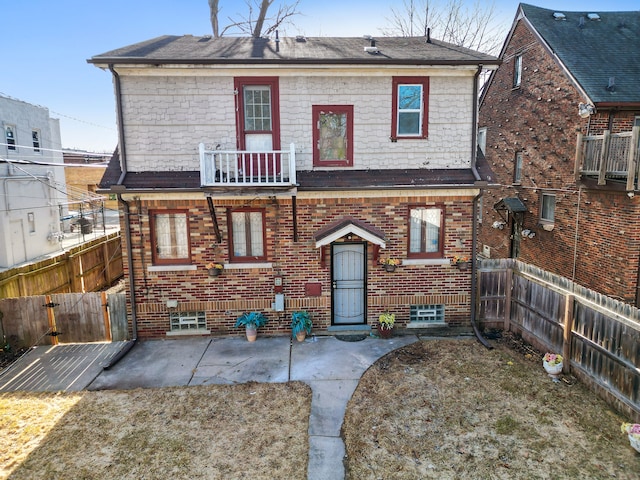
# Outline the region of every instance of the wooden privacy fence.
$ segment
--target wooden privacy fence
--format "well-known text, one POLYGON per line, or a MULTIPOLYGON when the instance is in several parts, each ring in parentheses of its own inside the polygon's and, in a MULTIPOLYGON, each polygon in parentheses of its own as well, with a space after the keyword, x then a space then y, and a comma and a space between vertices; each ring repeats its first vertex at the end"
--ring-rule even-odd
POLYGON ((123 276, 123 267, 120 232, 116 232, 104 237, 82 244, 56 256, 15 268, 0 272, 0 298, 10 298, 62 293, 98 291, 107 287, 123 276))
POLYGON ((61 343, 76 343, 128 340, 127 328, 126 301, 124 293, 107 294, 103 292, 85 293, 59 294, 18 298, 0 299, 0 338, 9 343, 13 349, 42 345, 55 345, 61 343))
POLYGON ((570 372, 577 377, 622 412, 640 422, 640 313, 638 309, 580 286, 567 279, 512 259, 479 261, 478 281, 479 323, 485 327, 495 327, 513 331, 540 350, 563 353, 565 374, 570 372))

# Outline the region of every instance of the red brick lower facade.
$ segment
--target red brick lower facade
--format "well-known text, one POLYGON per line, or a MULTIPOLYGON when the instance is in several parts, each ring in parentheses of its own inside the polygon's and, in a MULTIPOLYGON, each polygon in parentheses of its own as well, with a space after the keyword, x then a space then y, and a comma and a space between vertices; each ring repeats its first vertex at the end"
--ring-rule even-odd
MULTIPOLYGON (((213 219, 206 198, 158 199, 129 199, 129 209, 137 326, 137 337, 142 338, 162 337, 171 331, 170 312, 205 312, 207 333, 213 335, 242 334, 234 325, 239 314, 248 311, 262 311, 270 321, 259 331, 264 334, 287 334, 290 330, 290 319, 292 311, 305 310, 312 315, 314 332, 322 333, 332 326, 332 287, 331 244, 316 248, 316 233, 333 222, 345 218, 357 219, 384 233, 385 249, 352 234, 347 235, 332 242, 362 244, 366 253, 364 269, 366 302, 365 325, 375 326, 380 312, 389 311, 396 314, 396 326, 401 329, 410 324, 410 305, 444 305, 444 322, 450 326, 470 326, 471 270, 459 270, 447 261, 455 255, 470 256, 472 249, 473 198, 477 191, 452 190, 442 193, 398 196, 366 195, 356 198, 333 197, 321 198, 300 194, 295 201, 291 197, 213 198, 214 212, 221 238, 218 243, 213 219), (187 209, 190 236, 191 266, 163 268, 153 264, 149 212, 169 209, 187 209), (245 207, 265 209, 266 261, 245 267, 230 261, 228 210, 245 207), (443 254, 440 258, 408 263, 408 211, 415 206, 438 206, 444 210, 443 254), (274 310, 276 276, 281 277, 285 306, 284 312, 274 310), (387 272, 378 262, 379 257, 400 259, 403 263, 393 272, 387 272), (209 262, 223 263, 227 266, 220 276, 211 277, 205 267, 209 262)), ((127 266, 126 279, 131 279, 127 266)))

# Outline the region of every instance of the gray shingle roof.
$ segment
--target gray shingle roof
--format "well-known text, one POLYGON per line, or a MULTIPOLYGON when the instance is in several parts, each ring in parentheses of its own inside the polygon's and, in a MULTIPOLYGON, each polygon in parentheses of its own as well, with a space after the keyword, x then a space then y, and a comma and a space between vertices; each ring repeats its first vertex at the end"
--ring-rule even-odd
POLYGON ((594 103, 617 103, 640 102, 640 11, 616 12, 599 12, 587 11, 571 12, 545 9, 522 3, 520 7, 528 20, 574 77, 594 103), (607 89, 610 77, 615 77, 615 87, 612 91, 607 89), (554 18, 554 12, 564 13, 564 19, 558 20, 554 18), (594 20, 588 19, 587 14, 597 13, 598 19, 594 20))
POLYGON ((379 53, 367 53, 364 48, 370 45, 370 41, 364 38, 331 37, 297 38, 281 38, 277 45, 275 39, 240 37, 225 37, 217 38, 186 35, 184 36, 163 36, 94 56, 87 62, 96 64, 111 63, 128 63, 149 64, 172 63, 217 64, 266 64, 319 64, 420 64, 475 65, 479 64, 496 65, 501 63, 496 57, 435 40, 428 41, 423 37, 382 37, 375 39, 379 53))

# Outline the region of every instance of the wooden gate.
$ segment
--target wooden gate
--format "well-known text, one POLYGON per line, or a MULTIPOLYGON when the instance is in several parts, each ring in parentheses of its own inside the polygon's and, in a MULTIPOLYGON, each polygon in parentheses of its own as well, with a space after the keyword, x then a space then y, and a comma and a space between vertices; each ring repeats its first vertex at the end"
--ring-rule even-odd
POLYGON ((40 345, 54 345, 62 343, 77 343, 117 341, 127 340, 127 330, 126 307, 123 294, 112 294, 108 295, 104 292, 91 292, 47 295, 4 299, 0 300, 0 340, 7 342, 15 349, 40 345), (115 308, 108 308, 111 304, 115 308))

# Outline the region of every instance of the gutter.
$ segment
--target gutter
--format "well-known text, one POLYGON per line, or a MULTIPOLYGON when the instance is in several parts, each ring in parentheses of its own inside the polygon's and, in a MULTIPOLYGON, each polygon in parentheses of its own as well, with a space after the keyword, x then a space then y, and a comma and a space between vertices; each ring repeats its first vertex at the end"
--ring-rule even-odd
MULTIPOLYGON (((117 186, 122 184, 127 173, 127 166, 125 142, 123 122, 122 104, 121 97, 121 83, 119 75, 114 69, 113 64, 109 64, 108 67, 114 78, 116 102, 119 143, 119 148, 121 168, 122 172, 117 182, 117 186)), ((130 241, 128 237, 126 241, 130 241)))
POLYGON ((471 316, 470 320, 474 333, 480 342, 488 349, 494 349, 482 335, 476 323, 477 305, 477 262, 476 258, 477 240, 477 228, 478 217, 477 213, 478 203, 483 194, 481 189, 479 194, 474 197, 473 204, 472 240, 472 250, 473 254, 471 258, 472 265, 471 280, 471 316))
POLYGON ((476 181, 480 181, 482 180, 476 166, 477 158, 477 138, 479 101, 478 94, 478 79, 484 67, 484 64, 479 64, 473 79, 473 105, 472 122, 471 169, 476 181))

